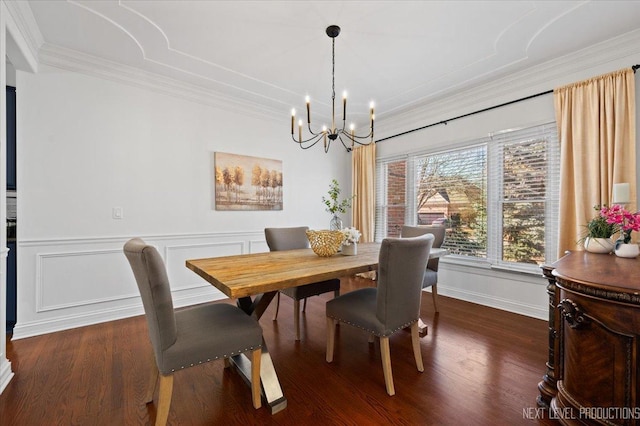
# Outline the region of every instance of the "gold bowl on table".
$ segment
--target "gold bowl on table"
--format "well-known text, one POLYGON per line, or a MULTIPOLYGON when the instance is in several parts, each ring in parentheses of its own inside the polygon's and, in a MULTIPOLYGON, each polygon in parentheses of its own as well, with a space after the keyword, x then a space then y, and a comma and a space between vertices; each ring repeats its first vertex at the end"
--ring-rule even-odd
POLYGON ((322 257, 328 257, 336 254, 342 245, 343 239, 343 235, 341 231, 321 230, 307 230, 306 234, 311 246, 311 247, 315 254, 322 257))

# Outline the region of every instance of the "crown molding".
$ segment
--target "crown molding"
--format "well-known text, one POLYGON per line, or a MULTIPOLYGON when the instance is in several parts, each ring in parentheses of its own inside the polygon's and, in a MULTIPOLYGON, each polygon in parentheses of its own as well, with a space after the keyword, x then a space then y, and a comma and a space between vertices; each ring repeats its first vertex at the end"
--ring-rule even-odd
POLYGON ((223 95, 217 92, 171 78, 90 55, 66 48, 45 43, 40 47, 39 58, 41 64, 132 86, 179 98, 213 107, 235 112, 261 119, 282 120, 282 112, 266 108, 254 103, 223 95))
POLYGON ((40 31, 28 2, 24 1, 6 0, 2 0, 6 7, 12 18, 15 22, 17 27, 27 42, 32 52, 36 55, 39 48, 44 42, 44 39, 40 31))
POLYGON ((44 43, 44 40, 28 2, 24 1, 13 1, 2 0, 2 4, 6 7, 9 17, 7 21, 8 30, 12 35, 16 45, 20 50, 24 60, 23 67, 32 72, 36 72, 38 63, 37 59, 40 46, 44 43))
POLYGON ((419 127, 416 123, 429 124, 529 96, 571 83, 581 78, 585 79, 616 70, 609 68, 622 61, 629 60, 627 64, 616 66, 629 67, 640 61, 640 30, 635 30, 621 36, 608 40, 519 72, 513 73, 485 84, 472 87, 473 80, 454 93, 450 92, 430 98, 414 105, 407 109, 388 114, 381 113, 376 123, 378 137, 382 138, 419 127))

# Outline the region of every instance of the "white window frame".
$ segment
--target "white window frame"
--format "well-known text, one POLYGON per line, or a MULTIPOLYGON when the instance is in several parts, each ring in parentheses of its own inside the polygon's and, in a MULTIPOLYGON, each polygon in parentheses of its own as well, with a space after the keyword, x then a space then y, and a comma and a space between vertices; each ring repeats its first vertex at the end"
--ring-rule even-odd
POLYGON ((386 235, 381 234, 387 229, 386 205, 382 203, 386 195, 387 187, 386 175, 387 165, 402 160, 406 160, 406 186, 405 225, 416 225, 417 216, 415 195, 416 171, 415 163, 417 158, 487 144, 487 258, 449 255, 441 260, 446 263, 458 263, 486 268, 491 268, 540 275, 540 265, 502 261, 502 201, 500 197, 502 193, 502 150, 504 146, 514 140, 520 141, 535 137, 547 139, 547 176, 545 204, 545 264, 557 260, 558 233, 559 185, 560 151, 555 122, 524 128, 512 129, 491 133, 488 138, 480 138, 454 146, 447 150, 439 149, 416 151, 405 155, 377 159, 376 241, 381 241, 386 235))

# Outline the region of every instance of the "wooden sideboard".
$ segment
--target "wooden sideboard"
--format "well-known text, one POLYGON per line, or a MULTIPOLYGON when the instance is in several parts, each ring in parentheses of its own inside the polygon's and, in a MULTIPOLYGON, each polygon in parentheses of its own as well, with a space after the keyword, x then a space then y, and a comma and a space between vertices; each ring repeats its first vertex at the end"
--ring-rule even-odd
POLYGON ((640 313, 640 259, 619 258, 614 255, 599 254, 577 251, 570 253, 551 265, 543 267, 543 272, 549 283, 547 287, 549 298, 549 357, 546 373, 538 386, 539 390, 538 405, 551 408, 550 416, 567 425, 581 424, 630 425, 640 425, 640 367, 639 363, 640 313))

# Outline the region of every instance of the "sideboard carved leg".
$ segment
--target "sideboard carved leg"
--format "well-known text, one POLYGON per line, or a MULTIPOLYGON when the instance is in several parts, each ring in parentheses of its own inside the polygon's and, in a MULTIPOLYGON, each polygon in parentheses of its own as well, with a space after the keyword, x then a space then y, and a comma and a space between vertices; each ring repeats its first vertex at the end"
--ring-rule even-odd
POLYGON ((552 273, 554 268, 550 266, 543 266, 543 275, 547 278, 549 283, 546 288, 549 301, 548 338, 548 360, 546 363, 546 372, 542 380, 538 385, 539 394, 537 398, 537 403, 539 407, 550 408, 551 400, 557 395, 557 378, 555 373, 557 346, 557 326, 559 323, 557 304, 558 306, 555 278, 552 273))

